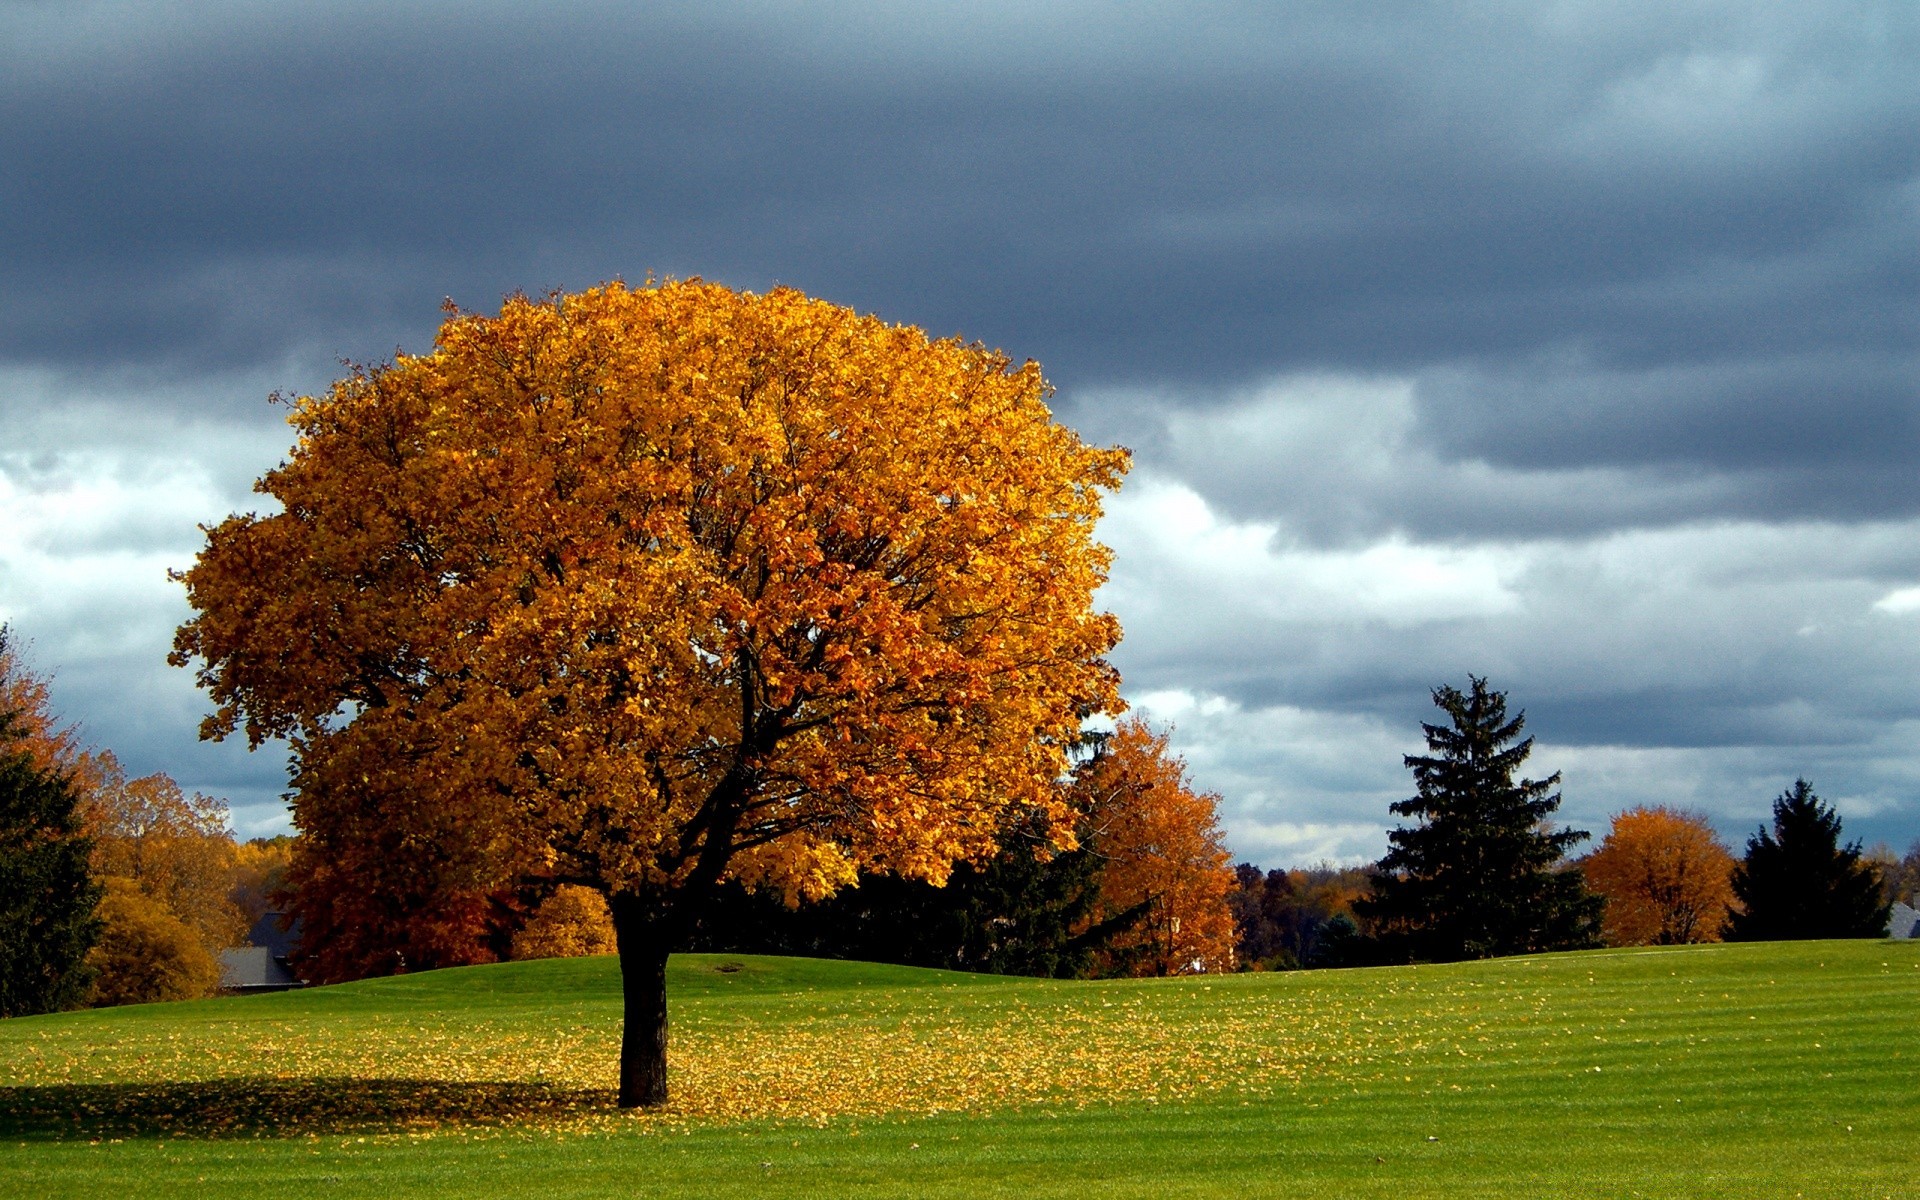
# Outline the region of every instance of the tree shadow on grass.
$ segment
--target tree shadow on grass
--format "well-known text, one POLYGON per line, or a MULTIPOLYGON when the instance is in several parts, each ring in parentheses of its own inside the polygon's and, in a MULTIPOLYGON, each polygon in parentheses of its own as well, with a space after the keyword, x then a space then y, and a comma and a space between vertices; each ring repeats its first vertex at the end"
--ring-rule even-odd
POLYGON ((616 1095, 611 1091, 560 1088, 534 1083, 328 1077, 297 1078, 239 1077, 205 1081, 132 1084, 76 1084, 0 1087, 0 1140, 57 1140, 165 1136, 223 1138, 390 1131, 454 1124, 498 1124, 534 1118, 552 1120, 610 1111, 616 1095))

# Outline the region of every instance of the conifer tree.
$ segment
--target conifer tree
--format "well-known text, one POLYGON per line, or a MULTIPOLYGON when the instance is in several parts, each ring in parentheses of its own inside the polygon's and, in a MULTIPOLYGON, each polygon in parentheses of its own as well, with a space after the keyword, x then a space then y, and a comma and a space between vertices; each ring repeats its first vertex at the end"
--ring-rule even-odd
POLYGON ((1377 952, 1392 960, 1450 960, 1597 946, 1603 901, 1586 890, 1579 870, 1560 866, 1568 848, 1589 836, 1582 830, 1550 830, 1544 822, 1559 807, 1558 772, 1543 780, 1515 779, 1534 744, 1531 737, 1516 741, 1524 727, 1524 713, 1508 719, 1505 694, 1488 688, 1486 679, 1469 676, 1469 692, 1446 686, 1433 690, 1433 701, 1449 716, 1450 726, 1422 724, 1430 755, 1404 758, 1415 777, 1418 795, 1390 806, 1393 813, 1418 819, 1418 824, 1389 833, 1391 848, 1371 876, 1372 894, 1353 907, 1372 926, 1377 952))
POLYGON ((1731 887, 1742 908, 1730 918, 1726 937, 1744 941, 1878 937, 1887 933, 1889 909, 1881 894, 1879 875, 1863 860, 1859 842, 1840 846, 1841 818, 1815 793, 1807 780, 1799 779, 1773 803, 1773 830, 1762 828, 1748 842, 1745 860, 1734 868, 1731 887))
MULTIPOLYGON (((85 960, 101 929, 93 913, 101 893, 88 874, 89 844, 75 812, 80 798, 68 770, 40 761, 28 741, 21 711, 0 709, 0 1018, 76 1007, 85 1001, 93 978, 85 960)), ((0 625, 0 684, 16 684, 17 664, 8 652, 6 628, 0 625)))

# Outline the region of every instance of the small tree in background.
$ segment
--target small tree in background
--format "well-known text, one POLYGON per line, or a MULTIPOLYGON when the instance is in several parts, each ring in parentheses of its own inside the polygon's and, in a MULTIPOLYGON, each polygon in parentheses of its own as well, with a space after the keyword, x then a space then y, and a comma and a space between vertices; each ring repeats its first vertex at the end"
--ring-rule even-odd
POLYGON ((1880 877, 1882 900, 1889 905, 1899 901, 1914 906, 1920 898, 1920 841, 1915 841, 1903 856, 1897 856, 1891 848, 1881 842, 1863 855, 1880 877))
POLYGON ((27 672, 9 646, 7 628, 0 625, 0 1017, 55 1011, 83 1004, 92 980, 85 960, 101 929, 94 912, 101 893, 87 872, 91 845, 75 812, 80 799, 71 774, 47 748, 53 723, 45 708, 46 686, 27 672))
POLYGON ((1730 881, 1735 859, 1703 817, 1661 806, 1640 806, 1618 813, 1602 845, 1581 864, 1587 885, 1607 899, 1603 929, 1606 942, 1615 946, 1719 941, 1733 897, 1730 881))
POLYGON ((511 938, 528 915, 519 895, 521 880, 501 876, 487 852, 490 844, 470 836, 458 808, 423 803, 405 776, 328 777, 302 768, 295 771, 301 812, 301 834, 293 841, 283 878, 290 900, 289 917, 302 923, 301 938, 293 958, 303 976, 318 983, 336 983, 371 976, 496 962, 509 955, 511 938))
POLYGON ((128 780, 113 753, 102 752, 92 756, 95 780, 81 807, 81 818, 94 839, 91 867, 95 877, 125 879, 193 931, 209 962, 243 941, 249 922, 230 897, 238 850, 227 828, 228 808, 225 802, 202 794, 188 795, 165 773, 128 780))
POLYGON ((596 890, 576 885, 562 885, 542 903, 528 922, 511 940, 511 957, 516 960, 562 957, 576 957, 616 953, 617 947, 612 915, 604 897, 596 890))
POLYGON ((228 898, 242 913, 249 928, 270 912, 284 911, 287 872, 292 857, 294 837, 290 835, 279 835, 272 837, 257 837, 236 845, 228 898))
POLYGON ((1729 920, 1726 937, 1743 941, 1878 937, 1887 932, 1889 909, 1881 894, 1881 881, 1871 865, 1863 861, 1859 842, 1841 846, 1841 817, 1815 793, 1807 780, 1801 779, 1774 801, 1772 831, 1763 827, 1747 843, 1746 858, 1734 868, 1731 885, 1741 907, 1729 920))
POLYGON ((220 972, 214 957, 205 948, 200 933, 130 878, 108 876, 105 896, 97 909, 104 926, 99 940, 87 958, 97 977, 90 1001, 97 1006, 106 1006, 191 999, 209 996, 218 987, 220 972))
POLYGON ((1885 882, 1887 886, 1899 889, 1908 905, 1920 906, 1920 840, 1916 840, 1899 862, 1898 871, 1885 882))
POLYGON ((1170 750, 1167 733, 1154 730, 1143 717, 1125 717, 1097 754, 1077 770, 1074 785, 1098 854, 1105 860, 1093 923, 1140 908, 1143 914, 1102 953, 1104 970, 1114 974, 1163 975, 1230 970, 1234 962, 1234 923, 1226 899, 1235 884, 1217 815, 1219 796, 1192 790, 1184 761, 1170 750))
POLYGON ((1533 738, 1516 741, 1524 727, 1524 714, 1508 718, 1505 694, 1488 688, 1486 679, 1471 677, 1467 693, 1445 685, 1431 695, 1450 720, 1448 725, 1422 724, 1431 755, 1404 758, 1415 777, 1418 795, 1390 806, 1395 814, 1417 818, 1419 824, 1389 833, 1390 849, 1371 877, 1372 895, 1355 903, 1355 913, 1370 924, 1380 954, 1396 960, 1450 960, 1597 946, 1603 900, 1587 891, 1578 869, 1560 866, 1568 848, 1589 836, 1583 830, 1550 831, 1545 822, 1559 807, 1558 773, 1540 781, 1514 778, 1533 748, 1533 738))
POLYGON ((11 714, 7 743, 11 750, 26 753, 33 768, 64 773, 73 778, 76 794, 84 794, 92 782, 90 762, 75 727, 62 725, 54 714, 48 681, 27 667, 7 625, 0 625, 0 714, 11 714))
POLYGON ((1335 867, 1325 863, 1315 868, 1262 871, 1244 862, 1235 867, 1236 889, 1228 898, 1235 919, 1238 957, 1243 968, 1275 970, 1338 964, 1331 959, 1324 939, 1337 920, 1345 924, 1336 937, 1350 940, 1355 930, 1351 905, 1368 891, 1366 867, 1335 867))

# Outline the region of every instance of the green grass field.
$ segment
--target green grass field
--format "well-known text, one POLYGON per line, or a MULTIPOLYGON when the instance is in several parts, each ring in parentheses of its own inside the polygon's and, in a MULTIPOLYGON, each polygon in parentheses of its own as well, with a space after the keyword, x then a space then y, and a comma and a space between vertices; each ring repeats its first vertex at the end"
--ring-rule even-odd
POLYGON ((559 960, 439 972, 287 994, 0 1021, 0 1195, 120 1195, 957 1196, 1555 1196, 1920 1196, 1920 943, 1830 942, 1598 952, 1458 965, 1164 981, 1045 982, 805 960, 684 956, 672 962, 674 1106, 663 1114, 622 1114, 610 1106, 619 1009, 613 959, 559 960))

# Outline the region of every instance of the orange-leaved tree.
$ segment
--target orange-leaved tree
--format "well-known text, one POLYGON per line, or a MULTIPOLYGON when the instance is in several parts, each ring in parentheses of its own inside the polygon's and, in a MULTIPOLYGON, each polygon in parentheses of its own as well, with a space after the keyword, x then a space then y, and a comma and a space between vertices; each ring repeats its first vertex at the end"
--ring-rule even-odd
POLYGON ((576 885, 562 885, 542 903, 523 927, 512 937, 511 954, 515 960, 561 957, 574 957, 612 953, 618 948, 611 915, 604 898, 598 891, 576 885))
POLYGON ((1166 732, 1156 730, 1141 716, 1122 718, 1099 752, 1076 772, 1074 786, 1092 833, 1090 840, 1105 862, 1100 878, 1099 899, 1089 921, 1097 923, 1137 909, 1140 914, 1101 952, 1102 966, 1110 972, 1144 975, 1167 975, 1232 969, 1235 925, 1227 899, 1235 884, 1217 815, 1219 796, 1192 790, 1184 760, 1171 752, 1166 732))
POLYGON ((228 806, 222 801, 202 794, 188 795, 165 773, 129 779, 111 751, 90 756, 95 785, 85 794, 80 809, 81 820, 94 839, 91 868, 98 879, 123 879, 194 931, 209 961, 243 940, 249 923, 229 895, 238 850, 227 828, 228 806))
POLYGON ((269 837, 257 837, 236 845, 233 868, 229 878, 229 899, 241 912, 249 929, 269 913, 281 911, 286 883, 286 872, 291 861, 294 837, 282 834, 269 837))
POLYGON ((472 814, 459 804, 423 803, 423 792, 404 771, 355 773, 358 751, 345 748, 346 758, 330 763, 310 751, 296 769, 296 818, 303 830, 294 841, 283 884, 290 897, 284 920, 299 922, 300 934, 294 956, 303 978, 326 984, 381 974, 493 962, 505 957, 513 933, 525 919, 525 907, 501 859, 511 856, 488 828, 468 826, 472 814))
POLYGON ((336 837, 403 857, 432 839, 443 878, 477 891, 529 876, 600 889, 612 909, 625 985, 620 1103, 654 1105, 666 1100, 665 958, 717 884, 730 877, 808 897, 829 894, 867 868, 938 881, 956 860, 991 854, 1004 824, 1039 811, 1064 831, 1072 820, 1055 782, 1085 716, 1121 707, 1107 655, 1119 627, 1091 605, 1109 558, 1092 537, 1103 493, 1119 485, 1125 452, 1089 447, 1050 416, 1038 367, 781 290, 758 296, 696 281, 507 301, 497 317, 450 314, 431 352, 359 372, 293 407, 296 448, 256 485, 284 510, 223 521, 184 580, 197 615, 178 631, 174 662, 196 660, 215 705, 204 735, 288 739, 295 758, 294 814, 307 855, 336 837))
POLYGON ((1703 817, 1664 806, 1636 806, 1616 815, 1604 840, 1581 864, 1588 887, 1606 897, 1602 936, 1616 946, 1719 941, 1733 895, 1730 880, 1735 863, 1731 853, 1703 817))
POLYGON ((62 724, 55 713, 48 681, 30 669, 8 626, 0 624, 0 713, 12 714, 10 737, 17 752, 26 754, 34 770, 63 772, 72 777, 77 791, 84 794, 95 781, 77 726, 62 724))

